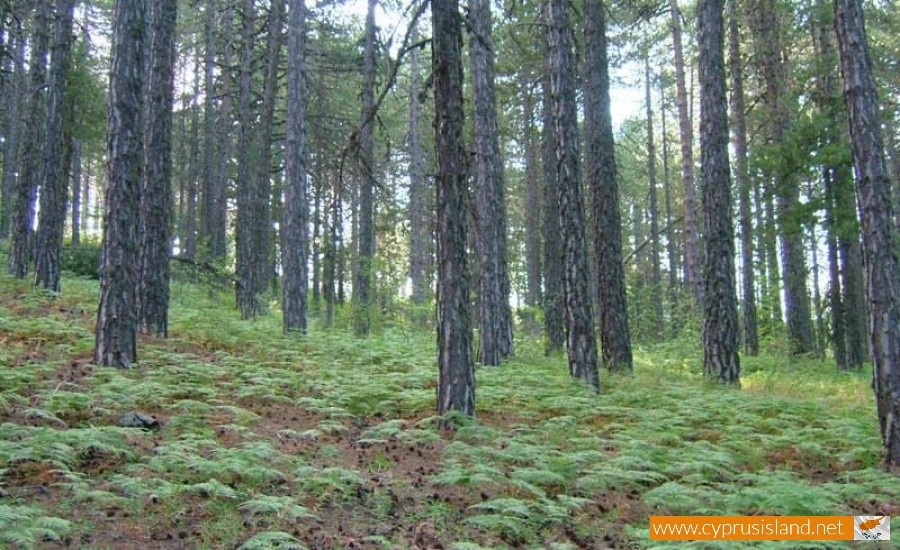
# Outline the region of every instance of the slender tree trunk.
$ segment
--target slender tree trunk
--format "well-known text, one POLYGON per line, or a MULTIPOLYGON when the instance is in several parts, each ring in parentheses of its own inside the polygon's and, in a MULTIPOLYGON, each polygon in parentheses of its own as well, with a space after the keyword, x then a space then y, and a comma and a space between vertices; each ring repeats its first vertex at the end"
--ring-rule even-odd
POLYGON ((35 285, 57 293, 60 289, 60 256, 65 226, 66 205, 68 186, 68 163, 64 162, 64 151, 68 145, 64 129, 64 123, 67 83, 71 59, 74 0, 56 0, 56 13, 50 74, 46 132, 43 141, 43 163, 40 202, 40 214, 36 242, 35 285))
POLYGON ((162 337, 167 337, 168 319, 171 242, 172 192, 172 111, 174 103, 175 38, 177 14, 177 0, 154 0, 147 4, 147 15, 150 21, 149 71, 147 75, 144 157, 144 176, 141 199, 140 318, 141 330, 162 337))
POLYGON ((653 310, 653 339, 658 342, 664 340, 664 320, 661 267, 659 239, 657 186, 656 175, 656 150, 654 140, 654 132, 650 75, 649 50, 645 55, 645 94, 647 126, 648 182, 649 187, 648 204, 650 227, 650 276, 651 282, 650 297, 653 310))
POLYGON ((282 253, 284 274, 283 295, 283 324, 285 332, 294 331, 304 333, 307 328, 307 295, 308 205, 307 182, 307 149, 305 112, 306 104, 305 77, 305 55, 306 33, 304 0, 290 0, 288 11, 288 77, 286 162, 284 210, 282 224, 282 253))
POLYGON ((370 334, 374 304, 373 287, 375 246, 375 166, 373 132, 374 128, 376 53, 376 30, 374 16, 377 0, 368 0, 368 8, 365 29, 365 47, 363 63, 363 78, 361 118, 363 122, 359 135, 359 174, 358 229, 356 242, 357 250, 353 295, 354 307, 354 330, 359 337, 370 334))
POLYGON ((565 292, 563 271, 564 253, 560 237, 559 220, 559 209, 556 198, 559 186, 555 148, 555 144, 553 99, 551 89, 548 55, 544 69, 542 81, 543 96, 541 150, 544 184, 543 202, 544 206, 543 231, 544 247, 544 316, 546 339, 546 354, 560 352, 565 340, 564 323, 563 325, 565 292))
POLYGON ((900 466, 900 332, 896 329, 900 323, 900 268, 892 240, 893 218, 889 180, 884 157, 876 94, 861 2, 857 0, 836 0, 834 4, 840 61, 844 79, 844 96, 848 111, 856 175, 857 200, 860 206, 864 239, 866 286, 869 309, 869 336, 874 365, 873 382, 884 450, 884 465, 892 469, 900 466))
POLYGON ((6 126, 4 130, 4 160, 0 193, 2 197, 0 204, 0 239, 6 239, 10 237, 10 230, 13 218, 13 209, 16 200, 17 184, 17 172, 20 165, 20 148, 21 120, 26 114, 22 112, 25 102, 26 78, 25 57, 26 35, 18 23, 12 36, 15 36, 16 50, 14 56, 14 71, 6 86, 9 93, 6 98, 6 126))
MULTIPOLYGON (((425 160, 420 129, 420 107, 419 94, 420 82, 419 49, 415 48, 411 54, 410 108, 409 131, 408 135, 410 188, 409 196, 410 238, 410 274, 412 285, 411 302, 419 308, 428 301, 433 290, 428 275, 428 263, 430 238, 429 223, 425 213, 426 197, 425 160)), ((427 320, 419 316, 417 322, 427 320)))
POLYGON ((91 185, 93 173, 92 164, 90 157, 84 158, 85 176, 83 188, 81 224, 81 233, 85 235, 91 231, 89 223, 92 217, 91 200, 91 185))
POLYGON ((438 276, 438 362, 439 370, 438 393, 438 414, 444 414, 454 410, 466 415, 475 415, 475 375, 471 349, 472 338, 469 308, 469 285, 466 253, 467 235, 467 183, 463 137, 463 113, 462 92, 463 72, 461 55, 462 35, 458 0, 432 2, 433 48, 433 64, 435 99, 435 120, 437 163, 438 276))
POLYGON ((470 56, 472 68, 475 146, 475 168, 476 228, 478 232, 480 331, 480 363, 487 365, 499 365, 502 358, 513 354, 512 323, 509 301, 509 282, 506 253, 506 216, 503 167, 500 149, 494 86, 494 50, 492 40, 492 20, 489 0, 469 0, 470 36, 470 56))
POLYGON ((595 390, 600 391, 597 364, 597 353, 588 277, 587 255, 584 229, 585 225, 579 169, 577 119, 577 108, 575 97, 574 39, 566 0, 550 0, 547 14, 550 42, 550 78, 553 103, 558 186, 557 199, 559 210, 559 229, 564 251, 565 317, 569 371, 571 376, 580 380, 595 390))
POLYGON ((70 145, 73 157, 72 164, 72 190, 71 194, 72 198, 71 215, 71 243, 73 247, 79 246, 81 233, 81 208, 82 192, 82 142, 77 139, 72 139, 70 145))
POLYGON ((742 268, 743 337, 744 349, 747 355, 756 356, 759 352, 755 290, 755 271, 753 257, 753 232, 750 199, 751 182, 748 176, 747 159, 747 137, 742 64, 738 23, 738 0, 729 0, 729 59, 731 87, 731 118, 733 142, 735 154, 735 182, 739 195, 739 210, 742 268))
POLYGON ((829 267, 829 291, 828 298, 830 305, 831 321, 831 337, 835 359, 838 370, 848 370, 846 342, 846 320, 843 301, 838 251, 837 232, 834 199, 835 190, 832 170, 826 167, 823 171, 823 178, 826 197, 827 235, 827 247, 829 267))
POLYGON ((602 0, 584 0, 585 30, 585 130, 587 174, 587 183, 592 193, 593 219, 595 238, 596 291, 598 295, 600 332, 603 365, 612 372, 627 372, 632 370, 632 355, 625 288, 618 183, 610 108, 608 62, 605 14, 602 0))
POLYGON ((699 48, 701 100, 701 178, 705 242, 703 347, 704 353, 704 369, 706 376, 727 384, 739 384, 740 370, 738 353, 739 337, 735 284, 734 248, 728 152, 728 129, 725 68, 724 59, 724 0, 699 0, 698 7, 699 48))
POLYGON ((312 183, 313 189, 313 231, 311 240, 312 256, 312 306, 317 313, 321 300, 321 288, 322 284, 321 265, 321 246, 323 230, 327 230, 327 224, 323 223, 322 200, 323 186, 321 176, 321 169, 317 170, 314 167, 312 172, 313 176, 308 178, 312 183))
POLYGON ((823 358, 825 347, 823 326, 824 322, 822 316, 822 302, 819 287, 819 273, 818 242, 814 224, 809 229, 809 244, 811 252, 811 268, 813 296, 812 294, 813 313, 814 353, 817 358, 823 358))
POLYGON ((670 176, 666 109, 665 94, 665 86, 660 75, 660 108, 662 132, 663 179, 664 191, 667 251, 668 269, 668 284, 671 322, 673 326, 672 334, 677 334, 678 276, 679 252, 676 237, 675 224, 673 220, 673 202, 670 176))
POLYGON ((527 291, 525 295, 525 304, 531 307, 538 307, 542 304, 541 217, 541 193, 537 160, 540 153, 535 139, 534 116, 535 102, 530 80, 523 72, 522 83, 523 111, 523 127, 522 146, 525 153, 525 236, 527 284, 527 291))
POLYGON ((49 38, 48 34, 51 27, 51 0, 35 0, 35 10, 32 39, 29 46, 31 50, 27 91, 25 123, 22 135, 22 148, 16 190, 15 214, 12 229, 12 241, 8 258, 8 272, 15 277, 23 278, 27 275, 32 257, 33 243, 32 228, 37 187, 42 180, 44 133, 47 115, 45 88, 47 54, 49 38))
POLYGON ((284 2, 272 2, 268 22, 268 39, 266 59, 266 70, 262 98, 258 140, 258 159, 255 177, 254 213, 257 218, 253 228, 253 236, 256 257, 253 263, 258 293, 263 294, 267 292, 274 272, 273 266, 272 243, 270 238, 272 213, 270 209, 272 190, 271 176, 272 170, 272 148, 280 55, 283 41, 284 2))
POLYGON ((697 210, 694 179, 693 142, 693 135, 685 77, 685 64, 682 43, 682 29, 681 14, 676 0, 669 0, 669 4, 672 21, 672 28, 676 75, 676 88, 680 136, 682 181, 684 196, 684 224, 685 258, 684 271, 685 285, 690 289, 696 304, 702 304, 702 283, 700 269, 699 237, 697 229, 696 214, 697 210))
POLYGON ((204 165, 201 189, 202 202, 201 239, 206 252, 213 258, 221 258, 224 254, 224 248, 219 249, 217 232, 219 228, 216 223, 217 199, 216 186, 222 183, 216 176, 219 171, 218 166, 221 161, 219 155, 216 128, 217 123, 215 101, 217 95, 215 86, 216 46, 216 28, 217 0, 205 0, 204 49, 204 165))
MULTIPOLYGON (((200 123, 199 116, 200 106, 196 103, 200 90, 200 79, 195 77, 194 82, 193 99, 190 103, 191 119, 191 131, 189 150, 189 171, 187 181, 187 206, 186 219, 184 223, 184 230, 185 236, 184 241, 185 253, 189 259, 195 260, 197 256, 197 205, 198 185, 200 166, 200 123)), ((195 75, 200 73, 200 58, 199 51, 195 59, 194 70, 195 75)))
POLYGON ((143 0, 116 0, 114 12, 113 56, 110 83, 108 129, 108 180, 106 186, 102 259, 100 269, 100 300, 98 311, 94 359, 97 364, 127 368, 137 360, 138 304, 137 297, 138 281, 140 192, 141 188, 142 140, 143 41, 145 5, 143 0))
POLYGON ((237 292, 237 304, 243 319, 251 319, 265 313, 263 304, 259 297, 258 269, 255 264, 258 258, 255 239, 257 232, 256 224, 260 221, 258 215, 255 183, 251 177, 254 161, 260 162, 253 154, 253 129, 254 113, 252 108, 253 92, 253 66, 252 61, 255 31, 255 0, 243 0, 241 18, 242 25, 239 70, 239 86, 238 115, 239 129, 237 159, 237 208, 235 232, 236 244, 236 267, 238 279, 237 292))

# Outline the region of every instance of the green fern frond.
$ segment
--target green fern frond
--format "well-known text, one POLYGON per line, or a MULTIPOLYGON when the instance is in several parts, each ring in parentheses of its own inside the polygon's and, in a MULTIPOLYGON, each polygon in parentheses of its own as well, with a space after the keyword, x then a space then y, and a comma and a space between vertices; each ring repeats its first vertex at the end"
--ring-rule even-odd
POLYGON ((306 550, 306 547, 301 544, 300 541, 288 533, 276 531, 265 531, 256 534, 238 547, 238 550, 267 550, 275 548, 283 550, 306 550))

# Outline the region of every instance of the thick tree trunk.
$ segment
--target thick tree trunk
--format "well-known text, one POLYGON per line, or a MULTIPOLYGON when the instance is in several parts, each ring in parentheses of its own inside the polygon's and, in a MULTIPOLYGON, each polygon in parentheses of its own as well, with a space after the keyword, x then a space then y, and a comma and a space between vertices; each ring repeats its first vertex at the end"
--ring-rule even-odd
POLYGON ((701 99, 701 179, 705 243, 703 348, 704 352, 704 370, 707 377, 729 384, 739 384, 740 369, 738 356, 739 338, 735 285, 734 248, 728 152, 728 128, 724 57, 724 0, 699 0, 698 7, 699 52, 701 99))
POLYGON ((21 119, 26 115, 22 111, 25 104, 26 77, 25 58, 26 37, 21 25, 17 25, 14 33, 16 45, 14 57, 14 70, 12 76, 8 79, 5 89, 9 91, 6 100, 6 125, 4 129, 2 187, 0 187, 0 193, 2 200, 0 204, 0 239, 7 239, 10 235, 17 190, 17 174, 20 164, 20 149, 21 119))
POLYGON ((374 293, 373 288, 375 249, 375 164, 373 135, 374 131, 376 54, 376 31, 374 15, 377 0, 368 0, 368 8, 365 29, 365 47, 363 63, 363 80, 361 117, 363 124, 359 133, 359 163, 358 242, 354 286, 354 330, 359 337, 370 334, 374 304, 374 293))
POLYGON ((306 33, 304 0, 290 0, 288 8, 288 59, 287 138, 285 146, 286 163, 285 193, 282 226, 283 294, 283 326, 285 332, 294 331, 304 333, 307 328, 307 260, 308 238, 307 150, 305 108, 306 104, 305 77, 305 55, 306 33))
POLYGON ((869 335, 874 367, 873 382, 884 450, 884 465, 890 468, 900 467, 900 331, 900 268, 892 240, 893 220, 890 186, 883 149, 876 94, 861 2, 857 0, 835 0, 834 6, 841 67, 844 78, 844 98, 847 105, 856 174, 857 201, 860 206, 864 241, 864 253, 869 312, 869 335))
POLYGON ((500 365, 501 359, 513 354, 512 323, 509 301, 509 279, 506 254, 506 215, 503 166, 499 142, 496 101, 494 86, 494 50, 492 40, 492 20, 489 0, 470 0, 469 17, 471 22, 470 41, 470 57, 472 66, 475 149, 475 164, 474 177, 479 268, 480 346, 479 361, 485 365, 500 365))
POLYGON ((574 55, 574 39, 569 18, 567 0, 550 0, 547 12, 549 32, 550 78, 553 103, 556 160, 558 184, 557 199, 559 210, 559 229, 564 252, 565 310, 568 364, 570 375, 599 392, 596 344, 588 275, 584 212, 580 186, 575 72, 574 55))
POLYGON ((66 205, 68 188, 69 165, 65 161, 64 151, 68 146, 64 125, 68 76, 71 60, 74 0, 56 0, 56 11, 52 55, 52 63, 49 76, 49 93, 46 130, 43 140, 43 163, 40 202, 40 214, 36 240, 35 285, 57 293, 60 289, 60 256, 65 226, 66 205))
POLYGON ((255 238, 259 221, 255 182, 251 176, 254 162, 259 162, 259 158, 254 158, 253 139, 254 135, 253 122, 255 118, 252 106, 253 96, 253 65, 252 60, 255 37, 255 0, 243 0, 241 18, 241 41, 239 67, 239 84, 238 115, 239 129, 237 159, 237 192, 236 203, 237 209, 235 230, 236 250, 236 267, 238 282, 236 290, 237 305, 243 319, 251 319, 265 313, 264 303, 259 298, 258 268, 255 264, 258 258, 257 244, 255 238))
POLYGON ((174 103, 175 37, 177 14, 177 0, 154 0, 147 4, 147 15, 150 21, 149 71, 147 75, 143 186, 141 196, 141 242, 140 275, 140 330, 162 337, 167 337, 168 319, 171 242, 172 192, 172 111, 174 103))
POLYGON ((603 365, 612 372, 629 372, 633 367, 622 255, 621 221, 617 173, 610 108, 608 62, 605 14, 602 0, 585 0, 584 7, 585 23, 585 130, 587 174, 587 183, 592 193, 593 219, 595 238, 596 291, 598 295, 600 332, 603 365))
POLYGON ((32 228, 37 187, 42 180, 44 132, 46 121, 46 96, 44 91, 49 33, 51 26, 51 0, 35 0, 35 10, 32 39, 29 45, 31 52, 30 56, 25 118, 22 136, 22 148, 18 171, 15 208, 12 230, 12 241, 8 258, 8 272, 16 278, 24 278, 28 272, 33 250, 33 232, 32 228))
POLYGON ((535 139, 534 116, 535 100, 530 79, 523 72, 522 83, 523 111, 523 128, 522 145, 525 156, 525 237, 527 285, 527 291, 525 295, 525 305, 539 308, 542 302, 541 219, 541 192, 538 169, 539 147, 535 139))
POLYGON ((658 218, 659 214, 657 192, 656 169, 656 150, 654 140, 654 132, 650 75, 650 65, 649 52, 645 52, 645 92, 647 135, 647 162, 649 191, 648 196, 648 210, 650 225, 650 233, 649 237, 650 247, 650 298, 653 311, 653 339, 658 342, 664 340, 664 320, 661 267, 658 218))
POLYGON ((732 132, 736 163, 734 177, 739 196, 739 210, 742 268, 741 296, 743 308, 743 341, 745 353, 751 356, 758 356, 759 350, 755 288, 755 270, 753 258, 753 234, 750 197, 751 182, 748 176, 747 159, 747 136, 742 64, 738 23, 738 0, 729 0, 729 63, 731 86, 731 116, 732 132))
POLYGON ((97 364, 126 368, 137 360, 138 309, 137 297, 138 281, 140 192, 141 188, 142 140, 143 41, 145 5, 143 0, 115 0, 113 54, 110 83, 108 129, 108 175, 103 226, 104 239, 100 272, 100 300, 98 311, 94 359, 97 364))
POLYGON ((547 355, 561 351, 565 340, 564 323, 563 325, 565 292, 563 271, 564 253, 560 236, 559 219, 559 210, 556 198, 559 186, 555 148, 554 113, 550 79, 548 55, 545 65, 542 80, 543 100, 542 115, 541 153, 544 178, 543 204, 544 208, 543 226, 544 254, 544 318, 547 355))
POLYGON ((694 177, 693 144, 693 133, 685 77, 685 64, 682 43, 682 29, 681 14, 676 0, 669 0, 669 4, 672 22, 673 46, 676 74, 676 88, 680 136, 682 181, 684 197, 684 216, 685 222, 684 233, 685 255, 684 271, 685 285, 689 288, 696 304, 702 304, 702 290, 703 286, 700 270, 699 236, 696 218, 697 210, 694 177))
POLYGON ((458 0, 447 0, 432 3, 434 97, 437 164, 438 282, 437 296, 438 308, 438 414, 444 414, 454 410, 466 415, 475 415, 475 375, 471 349, 472 336, 469 309, 469 287, 466 251, 467 237, 467 174, 463 141, 462 64, 461 54, 462 36, 458 0))

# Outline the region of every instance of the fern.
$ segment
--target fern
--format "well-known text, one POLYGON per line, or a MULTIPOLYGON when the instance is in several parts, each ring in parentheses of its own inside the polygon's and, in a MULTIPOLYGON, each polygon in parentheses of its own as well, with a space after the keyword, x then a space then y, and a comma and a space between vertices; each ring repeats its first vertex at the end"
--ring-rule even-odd
POLYGON ((306 508, 296 503, 293 498, 286 496, 279 496, 259 495, 251 499, 246 501, 239 505, 237 508, 252 515, 276 515, 280 517, 287 517, 291 519, 308 518, 315 518, 316 516, 306 508))
POLYGON ((45 540, 59 542, 65 534, 71 530, 71 523, 61 518, 46 516, 38 508, 27 506, 20 506, 0 504, 0 542, 3 542, 16 545, 22 548, 30 548, 45 540))
POLYGON ((265 531, 256 534, 238 547, 238 550, 266 550, 275 548, 285 550, 307 550, 298 540, 288 533, 276 531, 265 531))

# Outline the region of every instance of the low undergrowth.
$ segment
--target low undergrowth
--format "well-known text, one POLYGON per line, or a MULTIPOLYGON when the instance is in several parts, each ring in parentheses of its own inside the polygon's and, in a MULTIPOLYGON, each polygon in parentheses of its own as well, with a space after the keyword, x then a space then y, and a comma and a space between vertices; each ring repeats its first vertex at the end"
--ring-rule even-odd
POLYGON ((124 372, 91 364, 97 281, 68 277, 59 298, 33 291, 28 283, 0 275, 0 546, 129 548, 160 547, 243 548, 483 547, 650 548, 648 521, 650 514, 889 515, 900 507, 900 482, 878 469, 880 446, 868 373, 836 373, 827 362, 776 357, 745 358, 742 390, 715 387, 703 381, 697 345, 686 339, 638 351, 634 377, 603 377, 603 391, 598 397, 568 379, 563 357, 544 357, 538 340, 517 340, 517 356, 499 368, 478 368, 478 418, 460 420, 456 433, 438 431, 433 414, 436 382, 433 335, 420 330, 389 328, 363 341, 340 329, 325 331, 316 326, 306 338, 282 336, 277 314, 254 322, 240 322, 228 299, 182 283, 173 286, 170 339, 142 338, 137 368, 124 372), (148 431, 117 427, 118 417, 134 409, 157 417, 162 428, 148 431))

